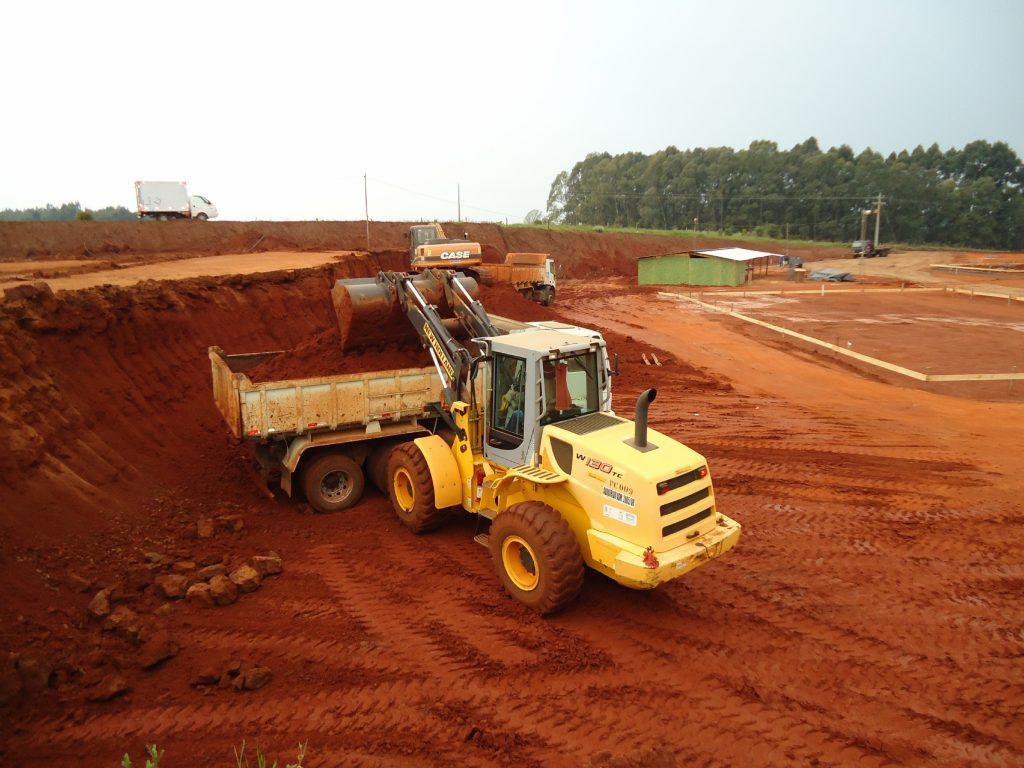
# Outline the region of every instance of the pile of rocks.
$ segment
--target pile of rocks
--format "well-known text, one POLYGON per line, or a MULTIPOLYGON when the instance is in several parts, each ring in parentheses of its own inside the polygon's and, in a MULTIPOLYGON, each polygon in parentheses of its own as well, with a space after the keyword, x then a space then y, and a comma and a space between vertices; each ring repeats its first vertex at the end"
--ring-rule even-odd
POLYGON ((222 688, 231 688, 237 691, 249 691, 261 688, 272 680, 272 674, 271 669, 236 659, 231 659, 224 662, 211 664, 192 677, 191 686, 207 689, 214 687, 222 688))

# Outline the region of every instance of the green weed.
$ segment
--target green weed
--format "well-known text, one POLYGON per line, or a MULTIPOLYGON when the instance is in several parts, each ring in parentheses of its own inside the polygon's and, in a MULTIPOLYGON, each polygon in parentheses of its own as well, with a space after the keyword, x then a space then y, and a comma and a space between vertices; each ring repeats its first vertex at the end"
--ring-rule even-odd
MULTIPOLYGON (((255 765, 250 762, 246 752, 246 744, 244 739, 240 748, 234 749, 236 764, 236 768, 277 768, 278 763, 275 759, 272 764, 268 763, 268 757, 257 744, 255 751, 255 765)), ((303 762, 305 758, 308 745, 308 740, 298 744, 296 761, 293 763, 287 763, 285 768, 303 768, 303 762)))
MULTIPOLYGON (((163 755, 163 751, 158 749, 155 744, 150 744, 146 746, 146 751, 148 756, 145 763, 145 768, 159 768, 160 761, 163 755)), ((133 763, 128 753, 125 753, 121 762, 121 768, 133 768, 133 763)))

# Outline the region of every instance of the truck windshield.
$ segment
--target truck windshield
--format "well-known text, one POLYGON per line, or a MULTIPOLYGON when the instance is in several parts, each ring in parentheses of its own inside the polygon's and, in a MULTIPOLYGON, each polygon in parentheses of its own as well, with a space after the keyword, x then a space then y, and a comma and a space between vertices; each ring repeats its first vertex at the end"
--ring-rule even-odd
POLYGON ((544 388, 544 412, 541 418, 541 424, 549 424, 600 410, 600 389, 598 375, 598 361, 596 352, 589 352, 560 358, 556 360, 545 360, 543 364, 544 388), (564 366, 571 404, 569 408, 557 409, 556 394, 556 366, 564 366))

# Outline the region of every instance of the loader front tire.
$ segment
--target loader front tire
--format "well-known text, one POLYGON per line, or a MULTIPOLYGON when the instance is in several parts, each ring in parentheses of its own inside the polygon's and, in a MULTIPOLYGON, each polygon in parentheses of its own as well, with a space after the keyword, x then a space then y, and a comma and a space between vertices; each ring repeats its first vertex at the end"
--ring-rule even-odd
POLYGON ((402 523, 415 533, 427 532, 440 526, 445 516, 445 511, 436 509, 432 478, 425 458, 414 442, 405 442, 393 447, 388 463, 388 492, 394 511, 402 523))
POLYGON ((359 501, 365 488, 365 477, 359 464, 346 454, 335 452, 326 452, 317 456, 304 468, 302 476, 302 486, 307 502, 318 512, 334 512, 349 508, 359 501))
POLYGON ((584 562, 575 537, 568 524, 557 511, 542 502, 528 501, 514 505, 496 517, 490 527, 489 544, 493 561, 505 588, 509 595, 540 614, 548 614, 562 609, 574 600, 582 588, 584 576, 584 562))

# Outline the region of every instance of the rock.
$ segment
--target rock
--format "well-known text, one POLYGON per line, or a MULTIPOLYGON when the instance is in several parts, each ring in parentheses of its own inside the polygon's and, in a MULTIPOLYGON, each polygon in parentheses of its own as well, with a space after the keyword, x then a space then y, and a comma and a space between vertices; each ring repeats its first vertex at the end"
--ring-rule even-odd
POLYGON ((174 573, 183 574, 190 573, 196 570, 196 563, 189 560, 182 560, 184 561, 175 562, 172 567, 172 572, 174 573))
POLYGON ((272 680, 272 673, 270 669, 262 667, 254 667, 238 678, 243 680, 243 686, 245 690, 256 690, 264 686, 272 680))
POLYGON ((259 588, 262 578, 259 572, 251 566, 247 565, 242 565, 230 574, 230 579, 238 588, 241 592, 246 593, 252 592, 259 588))
POLYGON ((153 583, 153 575, 149 568, 143 566, 130 569, 125 575, 125 587, 130 592, 139 592, 143 591, 153 583))
POLYGON ((199 571, 198 576, 201 580, 208 581, 218 575, 227 575, 227 567, 222 563, 217 563, 215 564, 206 566, 199 571))
POLYGON ((220 606, 230 605, 236 601, 238 589, 234 582, 228 577, 222 574, 213 577, 209 583, 211 594, 215 603, 220 606))
POLYGON ((109 615, 111 611, 110 589, 100 589, 94 596, 87 607, 87 611, 95 618, 102 618, 109 615))
POLYGON ((198 566, 203 567, 219 564, 223 562, 223 556, 211 553, 204 555, 197 559, 198 566))
POLYGON ((163 563, 165 559, 164 555, 153 551, 144 553, 144 559, 149 563, 158 565, 163 563))
POLYGON ((215 521, 218 527, 225 531, 237 533, 243 531, 244 527, 244 518, 240 515, 224 515, 216 517, 215 521))
POLYGON ((29 301, 37 301, 53 297, 53 293, 51 288, 47 282, 43 281, 34 281, 31 283, 27 283, 4 289, 4 299, 10 301, 20 300, 29 301))
POLYGON ((182 575, 172 574, 163 574, 155 578, 155 583, 160 594, 169 599, 179 599, 185 596, 188 585, 188 579, 182 575))
POLYGON ((206 583, 196 583, 189 587, 186 593, 186 599, 188 602, 211 607, 215 604, 210 585, 206 583))
POLYGON ((52 671, 51 667, 39 658, 34 656, 27 656, 19 659, 17 664, 18 672, 25 690, 30 693, 38 693, 49 686, 52 671))
POLYGON ((221 675, 216 668, 209 665, 193 676, 190 685, 194 687, 217 684, 219 682, 221 675))
POLYGON ((67 576, 67 584, 70 589, 77 593, 85 593, 92 589, 93 583, 89 580, 73 573, 69 573, 67 576))
POLYGON ((124 677, 116 673, 112 673, 103 678, 92 692, 88 695, 88 700, 94 702, 101 702, 108 701, 126 692, 132 690, 131 689, 124 677))
POLYGON ((208 539, 213 537, 215 533, 215 528, 213 519, 209 518, 202 518, 197 521, 197 536, 201 539, 208 539))
POLYGON ((271 553, 266 556, 254 556, 252 559, 252 566, 260 573, 261 577, 280 574, 283 569, 282 559, 275 553, 271 553))
POLYGON ((128 607, 122 605, 115 608, 105 620, 102 627, 104 631, 112 631, 125 638, 134 641, 139 639, 141 628, 141 621, 139 615, 128 607))
POLYGON ((153 612, 153 614, 161 617, 170 615, 173 611, 173 607, 171 603, 164 603, 156 608, 153 612))
POLYGON ((149 669, 155 667, 178 653, 180 649, 179 645, 166 630, 160 630, 154 634, 139 651, 139 664, 142 669, 149 669))

